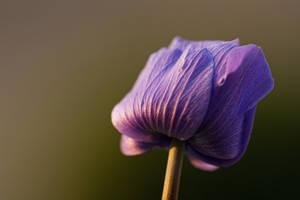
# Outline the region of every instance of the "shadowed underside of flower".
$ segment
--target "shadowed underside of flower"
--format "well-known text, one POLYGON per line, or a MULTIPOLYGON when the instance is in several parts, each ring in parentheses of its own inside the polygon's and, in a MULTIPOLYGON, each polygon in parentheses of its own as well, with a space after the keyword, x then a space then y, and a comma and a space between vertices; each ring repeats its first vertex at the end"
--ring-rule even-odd
POLYGON ((269 67, 261 49, 254 45, 239 46, 239 40, 226 42, 220 41, 204 41, 200 42, 188 41, 176 36, 168 48, 163 48, 151 55, 144 68, 131 91, 126 95, 120 103, 115 106, 112 112, 112 123, 122 135, 121 144, 121 150, 126 155, 135 155, 143 153, 155 148, 169 148, 172 137, 185 142, 185 152, 193 165, 198 168, 211 171, 221 166, 230 166, 237 162, 243 155, 247 147, 258 101, 271 91, 273 87, 273 81, 269 67))

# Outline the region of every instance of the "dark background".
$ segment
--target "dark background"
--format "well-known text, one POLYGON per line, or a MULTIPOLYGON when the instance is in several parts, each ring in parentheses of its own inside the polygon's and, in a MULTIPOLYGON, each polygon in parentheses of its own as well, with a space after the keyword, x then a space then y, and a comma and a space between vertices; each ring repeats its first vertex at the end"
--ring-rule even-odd
POLYGON ((300 57, 300 1, 295 0, 203 1, 198 0, 164 1, 160 0, 142 1, 109 0, 105 1, 31 1, 1 1, 0 7, 0 200, 61 200, 160 199, 163 183, 167 152, 160 150, 154 150, 141 156, 127 157, 121 154, 119 148, 120 134, 111 126, 110 114, 113 107, 129 90, 150 54, 163 46, 167 46, 174 36, 179 35, 192 40, 231 40, 239 37, 242 44, 254 43, 261 46, 270 65, 275 81, 275 87, 272 93, 259 104, 252 136, 247 152, 240 162, 233 166, 210 173, 194 169, 185 158, 180 193, 181 199, 290 199, 299 193, 300 141, 299 115, 300 57))

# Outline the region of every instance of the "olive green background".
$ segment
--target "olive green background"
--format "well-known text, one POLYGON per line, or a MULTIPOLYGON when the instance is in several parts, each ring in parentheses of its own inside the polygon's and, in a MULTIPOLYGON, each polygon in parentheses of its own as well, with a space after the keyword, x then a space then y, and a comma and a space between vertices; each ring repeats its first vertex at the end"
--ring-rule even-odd
POLYGON ((254 43, 261 46, 270 65, 275 81, 275 89, 258 106, 254 128, 248 150, 240 162, 230 168, 223 168, 215 172, 206 172, 193 168, 185 158, 180 193, 181 199, 203 200, 214 199, 290 199, 299 193, 300 141, 299 115, 300 85, 299 73, 300 31, 300 1, 291 0, 207 1, 193 0, 169 1, 157 0, 143 1, 139 0, 131 1, 122 0, 78 1, 65 0, 55 1, 6 1, 0 0, 0 7, 0 200, 100 200, 131 199, 148 200, 160 199, 167 155, 167 151, 155 150, 140 156, 128 157, 121 155, 119 147, 120 134, 112 126, 110 116, 112 108, 129 90, 150 54, 163 46, 167 46, 174 36, 179 35, 192 40, 231 40, 239 37, 242 44, 254 43))

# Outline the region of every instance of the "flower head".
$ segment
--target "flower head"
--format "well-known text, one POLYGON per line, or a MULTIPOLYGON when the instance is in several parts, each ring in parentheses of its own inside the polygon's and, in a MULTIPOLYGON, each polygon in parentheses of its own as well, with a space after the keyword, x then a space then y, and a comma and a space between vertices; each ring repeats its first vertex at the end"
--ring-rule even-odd
POLYGON ((143 153, 155 148, 168 148, 173 137, 186 142, 185 151, 192 164, 196 167, 206 170, 213 170, 221 166, 230 166, 237 162, 243 155, 247 146, 254 119, 256 105, 273 87, 273 81, 268 64, 261 49, 253 44, 240 46, 238 40, 226 42, 222 41, 188 41, 176 36, 168 48, 163 48, 151 55, 144 68, 130 92, 126 95, 120 103, 115 106, 112 112, 112 122, 116 129, 122 134, 121 149, 125 155, 135 155, 143 153))

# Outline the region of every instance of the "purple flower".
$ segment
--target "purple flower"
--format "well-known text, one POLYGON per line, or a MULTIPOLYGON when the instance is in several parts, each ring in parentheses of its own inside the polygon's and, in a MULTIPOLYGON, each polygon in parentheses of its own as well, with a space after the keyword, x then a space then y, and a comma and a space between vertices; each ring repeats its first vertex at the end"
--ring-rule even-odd
POLYGON ((273 81, 268 64, 261 49, 254 44, 239 46, 239 40, 226 42, 222 41, 188 41, 176 36, 168 48, 163 48, 151 55, 145 67, 139 76, 133 88, 112 111, 112 122, 116 129, 122 134, 121 149, 125 155, 135 155, 143 153, 155 148, 168 148, 173 137, 185 142, 185 152, 191 162, 195 167, 207 170, 214 170, 220 167, 233 165, 242 157, 247 147, 253 123, 257 103, 273 89, 273 81))

